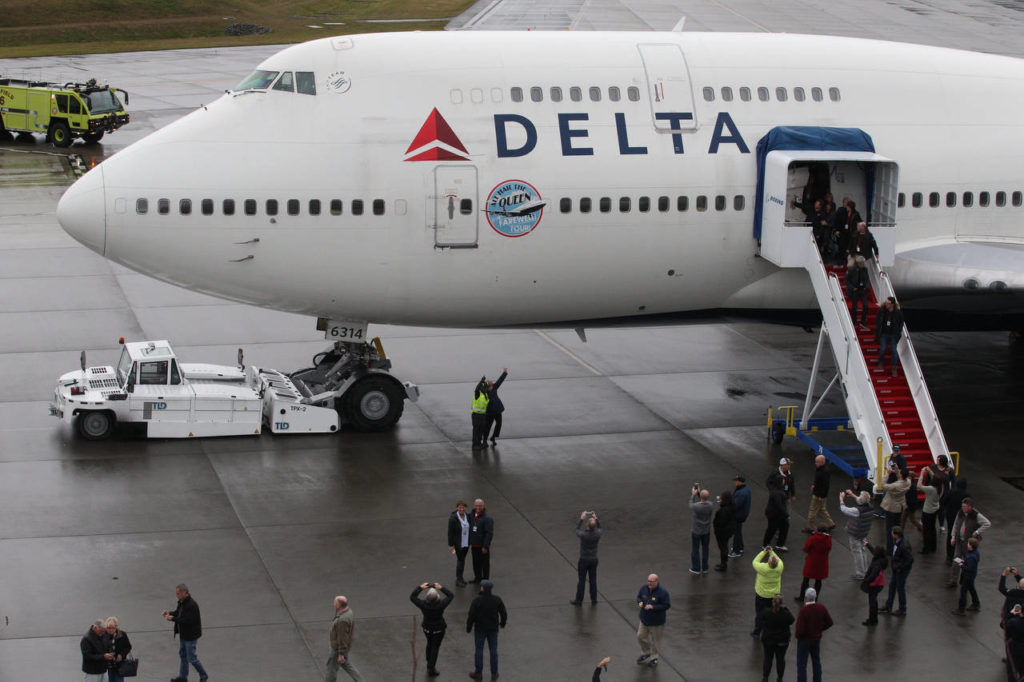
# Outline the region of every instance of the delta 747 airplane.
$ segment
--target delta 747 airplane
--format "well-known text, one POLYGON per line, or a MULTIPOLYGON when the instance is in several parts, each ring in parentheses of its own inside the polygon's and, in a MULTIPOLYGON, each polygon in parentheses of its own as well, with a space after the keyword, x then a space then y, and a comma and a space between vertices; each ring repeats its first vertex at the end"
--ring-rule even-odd
POLYGON ((635 317, 715 314, 818 315, 819 303, 806 271, 808 225, 801 209, 806 187, 852 199, 879 242, 879 259, 917 328, 929 317, 948 327, 1020 329, 1024 192, 1024 60, 931 47, 839 37, 776 34, 577 32, 416 32, 331 37, 290 47, 269 58, 230 92, 107 159, 68 189, 57 208, 61 225, 77 240, 114 261, 166 282, 232 300, 326 319, 338 339, 359 341, 368 322, 433 326, 596 326, 635 317))

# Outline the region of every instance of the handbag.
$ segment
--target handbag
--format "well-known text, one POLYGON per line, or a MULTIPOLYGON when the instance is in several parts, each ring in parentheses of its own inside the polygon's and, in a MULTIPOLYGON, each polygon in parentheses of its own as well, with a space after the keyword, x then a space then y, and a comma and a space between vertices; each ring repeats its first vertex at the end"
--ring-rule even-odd
POLYGON ((121 661, 117 667, 117 673, 122 677, 134 677, 138 675, 139 659, 130 657, 128 657, 121 661))

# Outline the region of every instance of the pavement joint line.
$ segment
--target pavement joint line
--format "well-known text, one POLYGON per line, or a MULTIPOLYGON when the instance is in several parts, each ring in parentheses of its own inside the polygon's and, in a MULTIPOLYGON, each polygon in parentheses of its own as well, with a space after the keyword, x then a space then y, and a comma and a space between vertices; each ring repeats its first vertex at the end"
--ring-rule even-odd
POLYGON ((544 331, 537 329, 535 333, 560 350, 596 376, 607 376, 598 370, 571 351, 566 347, 554 339, 544 331))

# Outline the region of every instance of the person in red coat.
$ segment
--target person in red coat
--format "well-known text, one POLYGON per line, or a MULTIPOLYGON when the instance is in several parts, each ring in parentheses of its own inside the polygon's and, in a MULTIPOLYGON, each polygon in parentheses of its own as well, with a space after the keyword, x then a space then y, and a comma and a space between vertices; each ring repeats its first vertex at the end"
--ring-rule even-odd
POLYGON ((799 595, 794 599, 799 602, 804 601, 804 595, 812 578, 815 582, 814 589, 819 594, 824 580, 828 578, 829 572, 829 556, 832 546, 832 539, 826 525, 819 525, 816 531, 809 536, 803 548, 806 555, 803 571, 803 578, 799 595))

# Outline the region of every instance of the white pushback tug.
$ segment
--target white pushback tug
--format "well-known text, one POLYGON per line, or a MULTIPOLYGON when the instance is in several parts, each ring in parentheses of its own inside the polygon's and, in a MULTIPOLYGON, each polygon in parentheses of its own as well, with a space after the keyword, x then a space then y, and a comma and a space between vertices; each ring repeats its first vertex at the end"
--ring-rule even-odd
POLYGON ((377 338, 370 344, 338 341, 314 358, 315 367, 290 374, 244 365, 242 350, 238 351, 238 366, 179 363, 168 341, 125 342, 117 366, 86 367, 85 351, 81 356, 81 369, 59 377, 49 413, 76 427, 79 434, 90 441, 108 438, 119 423, 142 425, 148 438, 168 438, 259 435, 265 425, 271 432, 288 434, 336 432, 344 422, 366 432, 393 428, 404 410, 404 399, 418 400, 419 388, 411 383, 402 384, 389 373, 390 365, 377 338))

